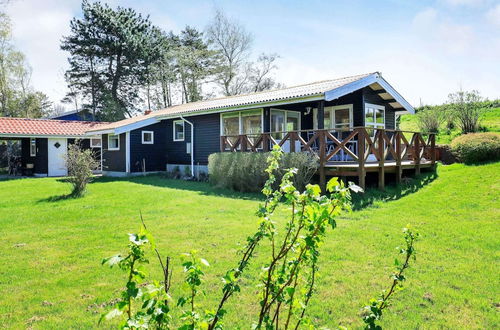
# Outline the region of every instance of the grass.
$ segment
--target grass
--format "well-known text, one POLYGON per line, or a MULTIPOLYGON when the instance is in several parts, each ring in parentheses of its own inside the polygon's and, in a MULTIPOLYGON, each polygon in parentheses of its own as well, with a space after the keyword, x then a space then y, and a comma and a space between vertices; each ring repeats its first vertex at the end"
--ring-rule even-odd
MULTIPOLYGON (((90 185, 88 195, 79 199, 58 199, 69 192, 69 184, 54 178, 8 180, 0 181, 0 230, 2 249, 0 277, 0 323, 3 328, 95 328, 103 307, 115 298, 124 282, 124 274, 118 270, 100 266, 101 259, 123 250, 127 243, 127 233, 134 231, 139 227, 138 213, 142 212, 149 228, 153 231, 160 250, 174 257, 173 295, 178 298, 183 289, 178 285, 182 278, 179 254, 195 249, 211 263, 204 287, 208 295, 200 300, 204 306, 211 307, 220 296, 222 274, 237 261, 236 251, 242 246, 247 235, 256 229, 256 219, 253 215, 259 203, 259 195, 240 194, 214 189, 206 184, 169 180, 154 176, 128 179, 100 179, 90 185)), ((500 287, 499 282, 500 238, 498 234, 499 206, 499 180, 500 162, 478 166, 452 165, 439 167, 437 177, 426 175, 401 187, 391 187, 384 193, 370 191, 363 200, 356 198, 356 211, 338 221, 338 228, 330 232, 322 249, 318 289, 308 313, 317 325, 334 328, 340 325, 352 328, 361 328, 360 307, 390 284, 389 278, 396 253, 395 247, 402 243, 401 229, 410 222, 421 234, 422 238, 417 243, 417 260, 408 271, 406 289, 396 295, 394 303, 384 317, 382 326, 393 329, 440 328, 498 328, 500 324, 500 287)), ((259 292, 255 285, 259 266, 263 262, 265 246, 261 248, 248 273, 244 277, 242 292, 231 300, 226 321, 228 328, 248 328, 256 314, 255 308, 259 292)), ((160 269, 153 263, 148 269, 159 278, 160 269)), ((107 322, 103 327, 114 325, 107 322)))
MULTIPOLYGON (((491 132, 500 132, 500 108, 487 108, 482 114, 480 118, 480 124, 486 131, 491 132)), ((436 137, 436 143, 441 144, 450 144, 453 139, 461 134, 460 128, 456 128, 450 131, 447 131, 443 123, 443 126, 440 130, 436 137)), ((418 119, 416 115, 402 115, 400 125, 401 130, 420 131, 418 124, 418 119)))

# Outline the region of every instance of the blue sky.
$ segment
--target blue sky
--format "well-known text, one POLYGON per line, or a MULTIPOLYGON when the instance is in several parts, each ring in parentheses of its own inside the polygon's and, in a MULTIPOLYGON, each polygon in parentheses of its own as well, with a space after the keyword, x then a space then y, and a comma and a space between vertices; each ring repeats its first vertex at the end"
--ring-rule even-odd
MULTIPOLYGON (((153 22, 167 30, 180 31, 186 24, 203 29, 210 20, 215 7, 223 8, 226 14, 242 23, 254 36, 254 56, 261 52, 280 54, 279 68, 276 74, 277 79, 289 86, 314 81, 368 72, 379 71, 413 105, 446 102, 447 94, 460 88, 479 90, 484 97, 500 98, 500 0, 435 0, 323 1, 223 1, 219 0, 207 1, 189 0, 179 1, 157 0, 113 0, 107 2, 111 5, 129 6, 144 14, 149 14, 153 22)), ((64 72, 67 54, 59 49, 59 41, 69 30, 69 20, 80 13, 80 0, 14 0, 6 7, 14 23, 14 39, 16 46, 24 52, 33 68, 33 85, 57 101, 65 94, 64 72)))

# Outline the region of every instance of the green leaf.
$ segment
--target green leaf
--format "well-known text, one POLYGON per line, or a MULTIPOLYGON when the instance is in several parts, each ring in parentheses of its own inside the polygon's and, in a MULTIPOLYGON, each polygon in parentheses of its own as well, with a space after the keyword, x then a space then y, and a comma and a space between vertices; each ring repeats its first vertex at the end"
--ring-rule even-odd
POLYGON ((200 258, 200 262, 205 265, 207 266, 211 266, 210 265, 206 259, 202 258, 200 258))
POLYGON ((107 264, 111 267, 112 267, 120 263, 124 258, 120 255, 116 255, 108 258, 104 258, 102 261, 102 265, 107 264))
POLYGON ((336 177, 332 177, 328 182, 326 187, 327 191, 331 192, 335 191, 336 187, 339 185, 338 178, 336 177))
POLYGON ((105 314, 104 318, 107 320, 109 320, 118 316, 122 315, 124 313, 120 310, 118 309, 114 309, 112 310, 106 314, 105 314))

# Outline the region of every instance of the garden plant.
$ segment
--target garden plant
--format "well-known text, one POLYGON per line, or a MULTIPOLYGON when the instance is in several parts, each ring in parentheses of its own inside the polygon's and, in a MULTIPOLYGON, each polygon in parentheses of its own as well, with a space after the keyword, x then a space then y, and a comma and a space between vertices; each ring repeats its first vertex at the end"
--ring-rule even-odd
MULTIPOLYGON (((210 263, 193 252, 183 254, 184 281, 187 291, 175 301, 170 294, 172 271, 170 257, 163 258, 155 245, 154 240, 143 220, 139 234, 129 234, 129 252, 103 259, 102 263, 112 267, 117 266, 127 273, 127 281, 120 299, 114 308, 102 316, 101 321, 122 316, 124 328, 222 329, 224 325, 225 306, 228 300, 242 289, 240 281, 258 249, 265 251, 267 261, 262 265, 259 279, 260 301, 255 307, 255 318, 249 321, 249 326, 260 329, 314 327, 313 321, 307 318, 307 307, 314 294, 320 254, 320 247, 328 230, 336 228, 336 218, 343 212, 351 209, 351 191, 358 192, 360 188, 352 184, 346 186, 336 178, 331 179, 326 186, 329 196, 321 195, 320 186, 308 184, 302 193, 295 188, 292 180, 297 170, 293 168, 286 171, 279 184, 279 188, 275 188, 282 151, 276 147, 268 159, 268 178, 262 191, 265 197, 256 214, 260 218, 257 231, 248 237, 246 244, 241 250, 240 259, 234 268, 228 270, 222 278, 223 284, 220 300, 213 309, 201 310, 197 303, 198 296, 202 293, 203 278, 210 263), (144 265, 149 263, 148 250, 155 254, 164 274, 161 282, 148 279, 144 265), (283 204, 287 205, 290 212, 283 233, 279 234, 274 219, 276 209, 283 204)), ((405 228, 406 247, 399 250, 406 257, 402 263, 396 262, 397 269, 392 276, 392 286, 377 300, 372 300, 363 314, 367 329, 375 329, 384 309, 389 305, 389 300, 404 280, 403 272, 408 268, 410 259, 414 254, 414 241, 418 235, 405 228)))

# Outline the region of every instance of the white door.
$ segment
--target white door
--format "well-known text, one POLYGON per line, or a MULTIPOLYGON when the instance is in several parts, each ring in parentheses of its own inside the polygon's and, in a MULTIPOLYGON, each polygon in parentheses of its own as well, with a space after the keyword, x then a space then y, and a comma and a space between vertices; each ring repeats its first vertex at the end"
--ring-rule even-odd
POLYGON ((67 139, 55 138, 48 138, 48 176, 67 176, 67 169, 65 161, 65 157, 67 153, 67 139))

